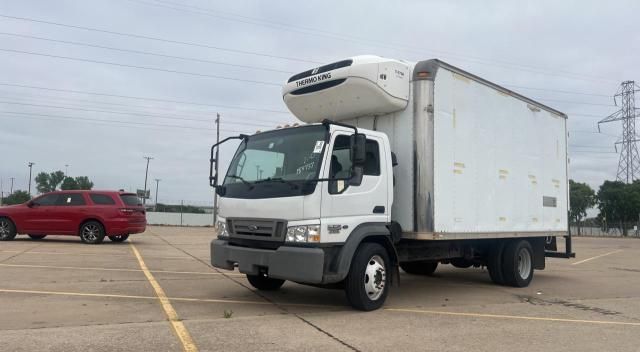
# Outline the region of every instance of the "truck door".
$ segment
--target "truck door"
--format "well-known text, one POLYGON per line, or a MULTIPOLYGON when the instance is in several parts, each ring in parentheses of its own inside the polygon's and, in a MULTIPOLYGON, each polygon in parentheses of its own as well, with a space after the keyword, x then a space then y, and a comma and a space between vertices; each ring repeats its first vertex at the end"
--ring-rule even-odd
MULTIPOLYGON (((384 156, 384 145, 382 140, 368 135, 366 143, 366 161, 362 183, 357 186, 348 185, 348 181, 331 181, 324 183, 322 196, 321 219, 323 242, 343 242, 357 225, 369 222, 380 222, 385 223, 389 221, 390 205, 388 198, 388 176, 385 172, 387 160, 384 156)), ((336 132, 332 137, 329 164, 324 178, 345 178, 350 176, 352 163, 350 159, 350 133, 336 132)))

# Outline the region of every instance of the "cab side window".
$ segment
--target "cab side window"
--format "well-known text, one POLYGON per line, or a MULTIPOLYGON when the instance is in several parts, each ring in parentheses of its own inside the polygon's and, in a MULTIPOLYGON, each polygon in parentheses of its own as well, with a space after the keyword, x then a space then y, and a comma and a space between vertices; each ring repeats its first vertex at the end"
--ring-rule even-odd
POLYGON ((60 194, 55 205, 60 206, 73 206, 84 205, 86 204, 82 194, 74 193, 72 194, 60 194))
MULTIPOLYGON (((352 163, 350 157, 350 136, 346 135, 341 135, 336 137, 331 157, 330 166, 329 178, 334 179, 347 178, 351 176, 352 163)), ((363 175, 376 176, 380 176, 380 159, 379 146, 377 142, 372 140, 367 139, 365 144, 366 154, 366 161, 363 170, 363 175)), ((329 194, 338 194, 344 192, 348 186, 346 180, 329 181, 329 194)))
POLYGON ((366 161, 364 167, 363 174, 373 176, 380 176, 380 164, 379 147, 377 142, 372 140, 367 139, 365 144, 366 156, 366 161))

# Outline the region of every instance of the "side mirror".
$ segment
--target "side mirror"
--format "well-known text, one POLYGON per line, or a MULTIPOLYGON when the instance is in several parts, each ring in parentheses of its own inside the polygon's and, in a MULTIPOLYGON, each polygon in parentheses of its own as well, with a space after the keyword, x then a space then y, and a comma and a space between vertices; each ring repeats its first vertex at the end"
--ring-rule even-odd
POLYGON ((360 166, 364 165, 366 158, 366 135, 357 133, 352 135, 350 139, 350 147, 351 151, 350 155, 351 159, 353 165, 360 166))
POLYGON ((33 207, 37 206, 37 203, 33 201, 29 201, 28 200, 27 205, 29 208, 33 208, 33 207))
POLYGON ((351 177, 347 183, 351 186, 358 186, 362 183, 363 175, 363 168, 362 166, 354 165, 351 171, 351 177))
POLYGON ((219 185, 215 186, 215 191, 219 197, 224 197, 226 193, 226 187, 222 185, 219 185))

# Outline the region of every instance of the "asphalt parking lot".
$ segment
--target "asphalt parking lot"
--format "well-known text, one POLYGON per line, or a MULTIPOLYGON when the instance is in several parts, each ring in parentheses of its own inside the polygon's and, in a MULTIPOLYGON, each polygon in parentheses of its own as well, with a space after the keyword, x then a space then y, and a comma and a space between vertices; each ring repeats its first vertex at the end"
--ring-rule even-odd
POLYGON ((449 265, 440 265, 434 277, 419 277, 402 274, 400 287, 393 287, 384 309, 367 313, 354 311, 348 306, 342 291, 318 289, 287 282, 280 291, 266 294, 254 291, 240 273, 215 270, 209 266, 209 244, 214 230, 205 228, 150 227, 146 233, 132 236, 132 242, 119 244, 109 242, 96 246, 82 244, 76 237, 51 237, 37 242, 20 235, 15 241, 0 243, 0 351, 130 351, 176 351, 185 350, 214 351, 290 351, 313 350, 336 351, 470 351, 570 350, 575 351, 640 351, 640 239, 576 238, 574 244, 578 257, 571 260, 549 259, 546 271, 537 271, 530 288, 518 289, 492 285, 485 269, 456 269, 449 265))

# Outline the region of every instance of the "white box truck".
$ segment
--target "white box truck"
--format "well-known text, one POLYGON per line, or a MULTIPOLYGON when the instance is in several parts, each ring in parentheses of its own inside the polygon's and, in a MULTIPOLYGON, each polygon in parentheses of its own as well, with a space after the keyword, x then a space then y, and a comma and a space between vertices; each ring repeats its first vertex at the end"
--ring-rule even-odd
POLYGON ((535 270, 545 269, 545 257, 572 257, 571 240, 568 230, 567 115, 437 59, 413 63, 374 56, 357 56, 293 75, 283 88, 284 103, 303 124, 254 134, 231 137, 211 147, 211 182, 220 198, 217 237, 211 244, 212 266, 225 269, 238 268, 258 290, 276 290, 287 280, 327 288, 343 288, 352 307, 363 310, 377 309, 384 303, 391 283, 399 279, 399 267, 409 274, 431 275, 439 263, 460 267, 487 266, 490 277, 496 284, 527 287, 535 270), (214 174, 218 145, 234 138, 241 140, 224 178, 214 174), (565 238, 564 252, 556 249, 556 237, 565 238))

